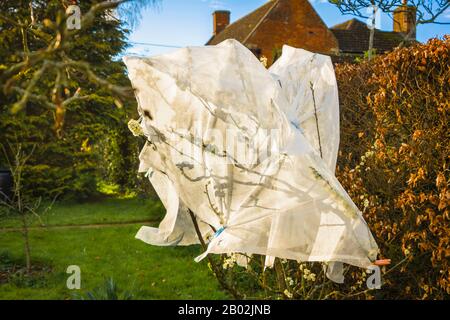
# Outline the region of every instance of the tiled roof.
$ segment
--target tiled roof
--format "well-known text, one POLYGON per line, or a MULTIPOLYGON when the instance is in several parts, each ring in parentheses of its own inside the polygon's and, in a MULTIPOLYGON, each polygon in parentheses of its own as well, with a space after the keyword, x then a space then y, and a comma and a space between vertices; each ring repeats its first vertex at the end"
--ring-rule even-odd
MULTIPOLYGON (((368 50, 369 44, 370 31, 366 24, 356 19, 352 19, 332 27, 330 29, 338 41, 340 51, 346 53, 362 53, 368 50)), ((375 29, 374 40, 374 47, 379 53, 391 50, 399 45, 404 39, 402 35, 396 32, 388 32, 375 29)))
MULTIPOLYGON (((211 38, 206 45, 214 45, 231 38, 235 39, 244 44, 249 37, 267 16, 275 6, 278 0, 271 0, 254 11, 226 27, 223 31, 211 38)), ((356 19, 352 19, 334 26, 329 29, 338 41, 340 52, 345 53, 351 53, 360 54, 368 50, 369 46, 369 39, 370 31, 366 24, 356 19)), ((376 29, 374 39, 374 47, 379 53, 392 50, 403 41, 403 37, 400 33, 383 31, 376 29)))
POLYGON ((344 22, 331 27, 331 29, 346 30, 358 30, 367 29, 367 25, 364 23, 354 18, 344 22))
POLYGON ((254 11, 231 24, 218 34, 212 37, 207 43, 207 45, 215 45, 225 40, 232 38, 244 43, 244 40, 252 33, 254 29, 261 21, 270 11, 274 6, 274 1, 268 1, 268 2, 254 11))

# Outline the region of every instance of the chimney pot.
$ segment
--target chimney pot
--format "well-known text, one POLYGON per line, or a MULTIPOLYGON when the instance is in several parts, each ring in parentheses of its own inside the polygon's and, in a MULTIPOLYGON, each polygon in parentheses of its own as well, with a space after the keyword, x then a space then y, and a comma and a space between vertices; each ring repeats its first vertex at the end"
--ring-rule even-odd
POLYGON ((230 17, 231 13, 230 11, 222 10, 218 10, 220 11, 215 11, 213 14, 213 27, 214 27, 213 31, 213 35, 217 35, 218 34, 226 28, 230 23, 230 17))

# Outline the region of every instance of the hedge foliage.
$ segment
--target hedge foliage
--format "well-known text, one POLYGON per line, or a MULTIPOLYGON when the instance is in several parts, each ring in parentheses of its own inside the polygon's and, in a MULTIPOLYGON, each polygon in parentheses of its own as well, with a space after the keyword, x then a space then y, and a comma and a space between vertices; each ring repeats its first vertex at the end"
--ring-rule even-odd
POLYGON ((384 286, 377 295, 393 299, 402 298, 423 299, 448 298, 450 294, 450 206, 449 171, 450 141, 449 119, 450 83, 450 35, 442 39, 432 39, 427 43, 397 49, 393 52, 362 63, 337 65, 336 70, 339 87, 341 107, 341 143, 338 162, 337 175, 341 182, 359 207, 364 209, 364 216, 380 247, 383 256, 392 259, 392 267, 399 263, 390 273, 383 276, 384 286))

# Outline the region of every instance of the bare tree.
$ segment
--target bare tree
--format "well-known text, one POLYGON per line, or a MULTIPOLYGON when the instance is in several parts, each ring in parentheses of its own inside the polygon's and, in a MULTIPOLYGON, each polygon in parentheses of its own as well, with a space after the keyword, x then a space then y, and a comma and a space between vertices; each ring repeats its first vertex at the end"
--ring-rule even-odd
POLYGON ((383 12, 394 20, 394 11, 398 12, 402 10, 408 11, 407 6, 411 7, 415 7, 415 26, 410 29, 408 33, 404 34, 404 42, 410 39, 413 34, 415 34, 417 25, 430 23, 441 24, 450 24, 450 21, 440 21, 438 20, 446 10, 450 8, 450 0, 327 0, 331 3, 337 6, 341 13, 347 14, 366 19, 370 19, 370 35, 368 52, 369 54, 369 61, 373 54, 373 46, 375 31, 375 18, 377 11, 383 12))
POLYGON ((121 100, 125 97, 133 97, 132 88, 115 85, 95 73, 93 68, 88 62, 81 60, 74 60, 70 58, 69 52, 75 36, 93 24, 97 15, 116 10, 121 18, 131 21, 130 25, 135 25, 136 18, 140 18, 138 11, 149 5, 154 4, 159 0, 117 0, 101 1, 91 6, 88 12, 82 15, 80 22, 81 29, 67 29, 67 20, 69 16, 65 11, 71 3, 76 5, 77 1, 62 1, 54 22, 48 16, 38 21, 35 12, 35 5, 46 5, 36 0, 31 0, 29 6, 30 14, 28 20, 17 20, 7 12, 0 12, 0 21, 21 30, 22 55, 22 61, 15 63, 0 71, 0 84, 5 94, 10 95, 15 94, 19 96, 18 100, 12 107, 10 111, 14 114, 24 109, 29 101, 34 100, 54 111, 56 133, 60 135, 64 120, 65 111, 68 105, 78 100, 86 100, 92 98, 93 94, 83 94, 83 87, 70 91, 67 85, 70 79, 76 75, 86 77, 86 85, 93 84, 106 89, 115 97, 115 105, 122 106, 121 100), (38 93, 36 89, 39 83, 51 76, 54 80, 49 81, 54 87, 46 94, 38 93), (32 51, 29 44, 31 39, 44 44, 41 48, 32 51))
POLYGON ((0 207, 4 207, 11 214, 16 215, 20 218, 21 224, 20 228, 24 242, 24 250, 27 274, 31 272, 31 251, 29 237, 29 227, 28 220, 31 215, 37 218, 42 226, 44 226, 40 214, 44 214, 50 210, 57 199, 57 194, 50 203, 45 207, 42 206, 42 197, 33 197, 24 192, 23 183, 23 176, 24 170, 35 151, 36 145, 33 145, 29 151, 16 139, 15 143, 8 141, 4 144, 0 144, 0 148, 3 152, 6 163, 11 172, 12 180, 12 190, 8 190, 0 191, 0 207))
POLYGON ((22 183, 24 168, 35 150, 35 145, 29 153, 25 153, 21 144, 14 145, 8 142, 8 151, 3 144, 1 146, 12 174, 13 182, 13 186, 11 194, 4 193, 0 191, 1 195, 0 200, 0 205, 5 206, 8 211, 19 216, 22 224, 21 229, 24 242, 24 249, 27 273, 30 273, 31 269, 31 253, 29 239, 29 233, 27 217, 29 214, 38 215, 36 211, 40 207, 41 199, 32 200, 23 194, 22 183))

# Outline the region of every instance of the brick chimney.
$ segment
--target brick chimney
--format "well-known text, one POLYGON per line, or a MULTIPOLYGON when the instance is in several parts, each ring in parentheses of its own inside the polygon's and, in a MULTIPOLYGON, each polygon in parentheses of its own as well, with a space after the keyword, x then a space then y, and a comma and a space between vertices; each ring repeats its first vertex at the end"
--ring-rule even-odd
POLYGON ((218 34, 226 28, 230 23, 230 15, 231 15, 230 11, 222 10, 218 10, 220 11, 215 11, 213 14, 213 35, 217 35, 218 34))
POLYGON ((407 1, 403 1, 403 5, 400 6, 395 9, 393 17, 394 17, 393 27, 393 31, 401 33, 407 36, 407 40, 416 40, 416 7, 406 5, 407 1))

